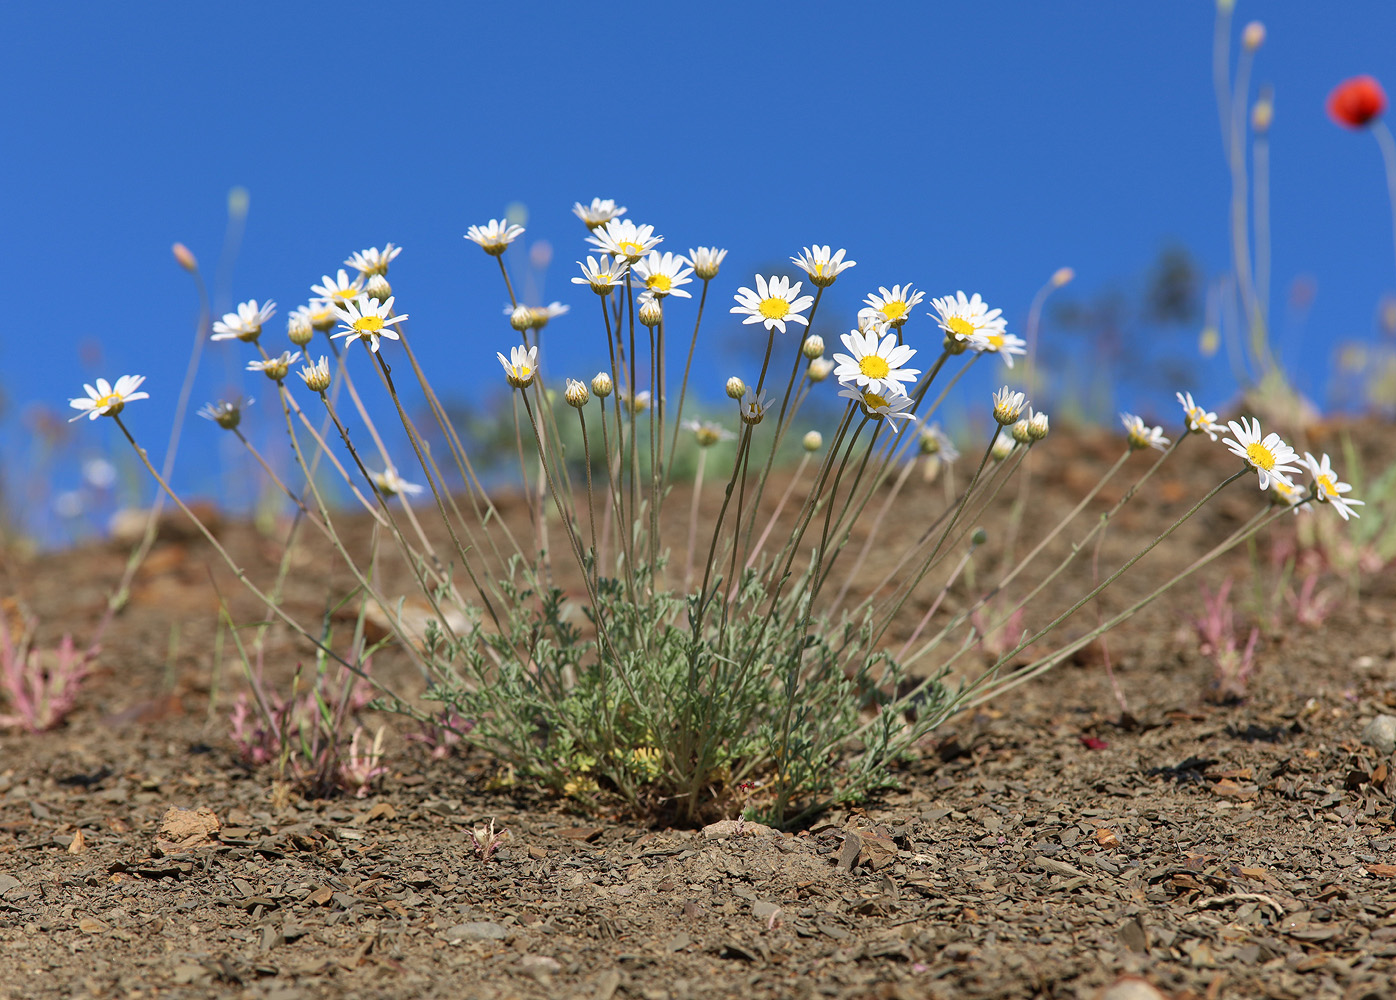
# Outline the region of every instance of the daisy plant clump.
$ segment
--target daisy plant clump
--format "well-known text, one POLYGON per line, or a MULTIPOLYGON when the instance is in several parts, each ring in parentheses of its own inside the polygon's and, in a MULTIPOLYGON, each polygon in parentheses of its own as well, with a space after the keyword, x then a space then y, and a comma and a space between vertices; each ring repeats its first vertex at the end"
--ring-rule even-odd
MULTIPOLYGON (((287 327, 307 361, 292 379, 293 351, 273 355, 260 338, 268 307, 250 303, 222 323, 270 381, 301 475, 283 477, 248 450, 345 570, 335 607, 351 609, 358 624, 347 647, 318 623, 298 621, 277 599, 277 584, 237 575, 325 664, 379 687, 380 703, 435 729, 451 719, 448 739, 495 755, 507 780, 532 782, 588 805, 689 823, 743 806, 784 827, 893 782, 896 765, 948 716, 1050 669, 1187 575, 1183 572, 1131 605, 1061 639, 1058 629, 1228 485, 1253 475, 1261 489, 1301 489, 1297 502, 1355 516, 1358 504, 1325 459, 1310 461, 1313 483, 1299 487, 1291 449, 1249 424, 1231 424, 1239 469, 1162 527, 1156 540, 1076 593, 1057 581, 1165 460, 1218 431, 1215 415, 1185 396, 1181 435, 1125 413, 1118 459, 1072 511, 1053 524, 1024 519, 1023 555, 989 568, 975 558, 993 534, 995 502, 1049 436, 1050 418, 1014 385, 969 403, 985 433, 960 451, 935 422, 940 406, 973 364, 1011 364, 1022 348, 1001 310, 964 291, 931 299, 908 283, 877 287, 831 359, 811 329, 825 292, 857 266, 846 249, 814 244, 791 256, 792 273, 723 278, 726 249, 699 245, 685 256, 658 248, 665 237, 610 199, 573 205, 579 224, 573 303, 540 308, 518 301, 509 263, 527 244, 523 226, 496 220, 470 227, 466 238, 495 260, 507 299, 492 342, 457 344, 468 362, 490 367, 509 402, 525 504, 498 505, 479 479, 464 440, 427 379, 385 275, 400 247, 359 252, 345 262, 359 274, 324 277, 287 327), (724 407, 697 420, 689 394, 692 362, 714 313, 762 347, 761 363, 702 389, 724 407), (366 674, 365 622, 371 613, 425 679, 425 690, 388 690, 366 674), (542 333, 554 321, 595 339, 600 372, 552 371, 542 333), (406 445, 391 455, 358 382, 381 384, 406 445), (1137 481, 1103 512, 1096 495, 1139 451, 1137 481), (330 505, 321 485, 326 471, 344 481, 359 522, 330 505), (837 415, 822 426, 808 426, 815 394, 837 415), (377 572, 380 556, 399 552, 399 576, 377 572), (688 497, 675 484, 680 468, 697 470, 688 497), (780 453, 799 455, 793 469, 776 465, 780 453)), ((381 771, 380 742, 323 735, 316 747, 335 748, 339 786, 365 788, 381 771)), ((112 418, 135 444, 121 412, 139 382, 92 386, 74 408, 112 418)), ((1195 570, 1290 508, 1259 502, 1254 517, 1186 571, 1195 570)), ((240 436, 233 406, 210 406, 210 421, 240 436)), ((287 702, 262 697, 264 726, 285 717, 287 702)))

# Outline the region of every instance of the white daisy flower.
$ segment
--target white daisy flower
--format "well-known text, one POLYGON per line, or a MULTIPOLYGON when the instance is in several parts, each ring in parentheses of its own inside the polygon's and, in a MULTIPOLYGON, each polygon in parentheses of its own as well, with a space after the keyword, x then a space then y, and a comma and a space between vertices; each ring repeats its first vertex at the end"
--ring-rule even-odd
POLYGON ((841 390, 837 395, 857 402, 867 416, 875 418, 887 418, 894 434, 897 430, 895 419, 900 418, 908 420, 914 419, 914 414, 905 411, 914 405, 914 401, 904 393, 885 395, 853 387, 849 387, 841 390))
POLYGON ((93 420, 101 416, 115 416, 121 412, 127 402, 149 398, 148 392, 136 392, 146 376, 126 375, 119 377, 114 387, 106 379, 98 378, 95 385, 83 384, 88 398, 70 399, 70 406, 80 412, 68 422, 73 422, 85 416, 93 420))
POLYGON ((651 251, 647 257, 636 262, 631 269, 633 274, 639 278, 647 292, 656 298, 661 298, 670 294, 690 299, 692 294, 679 287, 692 282, 693 268, 684 267, 685 258, 670 252, 651 251))
POLYGON ((582 276, 570 279, 575 284, 588 284, 596 294, 605 295, 624 278, 628 270, 627 261, 602 254, 599 259, 588 256, 585 264, 577 262, 582 271, 582 276))
POLYGON ((301 352, 297 351, 293 354, 285 350, 281 355, 267 358, 263 360, 249 362, 245 369, 250 372, 260 371, 275 381, 281 381, 287 375, 290 365, 300 358, 301 352))
POLYGON ((376 247, 372 247, 354 254, 344 262, 347 266, 355 268, 365 279, 374 275, 385 275, 389 268, 390 263, 402 252, 402 248, 395 246, 389 241, 381 251, 376 247))
POLYGON ((524 227, 501 220, 492 219, 484 226, 472 225, 463 237, 476 243, 488 254, 494 256, 501 256, 511 243, 525 232, 524 227))
POLYGON ((721 264, 728 250, 714 247, 699 247, 689 250, 687 261, 692 266, 697 277, 705 281, 710 280, 718 274, 721 264))
POLYGON ((993 395, 993 417, 1000 425, 1009 426, 1015 423, 1021 418, 1026 402, 1025 392, 1020 391, 1014 392, 1006 385, 993 395))
POLYGON ((1140 450, 1148 448, 1153 448, 1161 451, 1166 449, 1171 442, 1163 434, 1161 426, 1147 427, 1141 417, 1121 411, 1120 418, 1126 431, 1128 443, 1131 449, 1140 450))
POLYGON ((815 246, 802 248, 802 254, 797 257, 791 257, 791 261, 807 273, 813 285, 817 287, 826 287, 833 284, 839 274, 856 265, 856 261, 844 261, 845 249, 841 249, 831 255, 829 246, 815 246))
POLYGON ((757 288, 755 292, 746 287, 741 287, 734 297, 739 304, 728 310, 734 314, 743 314, 747 316, 743 324, 764 323, 767 330, 778 329, 782 333, 786 332, 786 322, 808 326, 808 320, 800 314, 813 303, 813 296, 798 296, 803 283, 797 281, 792 286, 788 278, 781 276, 773 276, 768 280, 759 274, 755 276, 757 288))
POLYGON ((1319 461, 1310 453, 1306 452, 1303 461, 1314 480, 1313 489, 1318 502, 1328 503, 1346 520, 1350 517, 1361 517, 1352 507, 1365 505, 1364 501, 1342 496, 1353 488, 1350 484, 1339 481, 1331 468, 1329 455, 1325 453, 1319 461))
POLYGON ((363 292, 364 280, 363 275, 357 275, 351 282, 345 269, 339 269, 335 278, 326 275, 322 276, 321 284, 312 286, 312 290, 318 298, 326 302, 338 304, 356 298, 363 292))
POLYGON ((390 467, 379 473, 373 473, 372 478, 379 492, 386 497, 397 495, 416 495, 423 492, 424 486, 410 483, 402 479, 394 468, 390 467))
POLYGON ((242 409, 256 400, 239 397, 231 401, 220 400, 216 403, 207 403, 198 411, 198 415, 215 423, 221 428, 229 430, 235 429, 240 424, 242 409))
POLYGON ((506 373, 506 378, 511 386, 522 389, 533 383, 537 372, 537 345, 525 348, 521 345, 512 347, 510 357, 506 358, 502 353, 497 352, 497 356, 506 373))
POLYGON ((633 264, 662 241, 663 237, 654 237, 654 227, 650 225, 637 225, 630 220, 613 218, 602 227, 594 231, 594 235, 588 237, 588 242, 600 248, 608 254, 625 259, 628 263, 633 264))
POLYGON ((238 305, 235 312, 225 314, 220 321, 215 321, 212 325, 212 340, 238 339, 249 342, 257 340, 265 323, 275 314, 275 301, 269 300, 259 306, 258 300, 249 300, 238 305))
POLYGON ((332 329, 337 321, 336 313, 333 305, 325 300, 321 299, 312 299, 306 309, 312 328, 320 332, 327 332, 332 329))
POLYGON ((911 309, 923 300, 924 293, 913 290, 912 286, 895 285, 890 291, 885 287, 879 287, 878 294, 869 294, 865 300, 867 306, 876 312, 878 321, 883 327, 901 328, 909 319, 911 309))
POLYGON ((366 342, 374 353, 379 352, 381 336, 395 341, 400 339, 399 333, 390 327, 408 319, 407 314, 391 315, 395 298, 391 297, 381 302, 362 295, 356 299, 333 307, 336 316, 343 325, 341 329, 333 335, 333 339, 357 337, 366 342))
POLYGON ((922 428, 920 434, 919 447, 922 454, 933 455, 946 462, 952 462, 958 459, 960 455, 952 440, 943 430, 938 423, 934 422, 922 428))
POLYGON ((739 415, 742 422, 749 425, 759 424, 764 418, 765 414, 771 403, 769 393, 764 390, 758 395, 754 389, 748 389, 739 400, 739 415))
POLYGON ((624 400, 628 412, 633 416, 645 412, 650 408, 652 401, 652 393, 648 390, 643 390, 635 394, 624 400))
POLYGON ((835 364, 832 359, 821 357, 810 361, 807 370, 807 376, 814 384, 826 379, 834 371, 835 364))
POLYGON ((1006 459, 1016 450, 1018 446, 1011 436, 1000 434, 991 443, 990 452, 991 458, 996 461, 1001 462, 1006 459))
POLYGON ((1217 414, 1213 412, 1208 412, 1194 402, 1191 393, 1177 392, 1176 396, 1184 410, 1187 430, 1191 433, 1206 433, 1213 442, 1217 441, 1217 414))
POLYGON ((687 420, 682 423, 683 428, 693 433, 698 446, 705 448, 710 447, 720 442, 735 439, 736 435, 731 431, 720 425, 707 421, 687 420))
POLYGON ((932 299, 931 304, 934 309, 938 324, 949 339, 958 342, 967 342, 978 349, 980 341, 995 335, 1005 336, 1006 320, 1001 318, 1002 310, 998 309, 990 310, 978 293, 968 298, 959 290, 955 295, 932 299))
POLYGON ((1262 438, 1260 422, 1256 417, 1249 426, 1243 416, 1240 422, 1229 421, 1228 426, 1235 439, 1225 438, 1224 442, 1232 452, 1242 459, 1257 472, 1259 488, 1268 489, 1275 480, 1293 486, 1289 474, 1299 472, 1298 458, 1293 449, 1274 432, 1262 438))
POLYGON ((590 206, 584 206, 580 202, 574 203, 573 212, 591 230, 605 225, 613 219, 623 215, 627 212, 627 208, 623 206, 618 206, 614 199, 593 198, 590 206))
POLYGON ((1015 355, 1021 356, 1026 354, 1026 341, 1014 335, 1008 334, 1001 330, 991 331, 985 330, 971 340, 971 345, 982 352, 999 354, 1010 369, 1014 364, 1013 359, 1015 355))
POLYGON ((873 393, 906 394, 906 388, 902 383, 914 382, 922 371, 903 367, 917 351, 906 345, 898 345, 896 334, 888 333, 880 339, 875 332, 863 333, 853 331, 841 337, 852 356, 836 353, 833 357, 838 364, 833 373, 843 385, 855 385, 873 393))
POLYGON ((1308 512, 1311 508, 1309 501, 1314 498, 1309 497, 1306 491, 1295 485, 1283 482, 1274 478, 1271 483, 1272 492, 1278 496, 1279 500, 1289 506, 1294 514, 1298 515, 1301 511, 1308 512))

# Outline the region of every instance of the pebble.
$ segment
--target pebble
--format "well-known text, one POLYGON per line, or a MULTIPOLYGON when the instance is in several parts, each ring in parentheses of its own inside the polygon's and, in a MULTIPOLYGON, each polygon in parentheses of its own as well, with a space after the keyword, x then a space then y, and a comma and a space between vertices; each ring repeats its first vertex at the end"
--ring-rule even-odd
POLYGON ((446 939, 451 942, 493 940, 502 940, 508 935, 505 927, 497 923, 481 921, 457 924, 447 929, 444 933, 446 939))
POLYGON ((1396 716, 1380 714, 1368 724, 1362 733, 1362 739, 1364 743, 1375 748, 1382 757, 1390 756, 1396 748, 1396 716))

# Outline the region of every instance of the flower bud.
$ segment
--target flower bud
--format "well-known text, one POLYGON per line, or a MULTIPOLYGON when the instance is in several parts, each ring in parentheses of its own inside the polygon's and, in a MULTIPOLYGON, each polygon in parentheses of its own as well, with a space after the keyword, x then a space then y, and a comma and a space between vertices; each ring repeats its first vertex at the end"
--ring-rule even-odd
POLYGON ((806 374, 812 383, 818 383, 827 378, 835 366, 834 362, 830 359, 821 357, 810 361, 806 374))
POLYGON ((996 461, 1001 461, 1007 458, 1017 446, 1011 437, 1003 434, 999 434, 994 441, 990 449, 991 457, 996 461))
POLYGON ((322 355, 319 362, 304 368, 299 373, 308 388, 312 391, 323 394, 329 387, 331 383, 331 374, 329 369, 327 356, 322 355))
POLYGON ((1049 415, 1040 411, 1032 414, 1028 421, 1028 432, 1033 441, 1039 441, 1045 438, 1049 432, 1049 415))
POLYGON ((805 451, 810 452, 818 451, 822 446, 822 434, 816 430, 811 430, 806 433, 802 440, 802 445, 805 451))
POLYGON ((569 378, 566 381, 565 399, 568 405, 578 409, 582 408, 589 401, 589 394, 586 386, 580 381, 569 378))
POLYGON ((1264 24, 1259 21, 1251 21, 1244 27, 1242 35, 1242 44, 1248 50, 1253 52, 1259 49, 1265 41, 1266 31, 1264 24))
POLYGON ((314 335, 314 328, 312 324, 311 315, 308 309, 301 307, 293 311, 288 318, 288 324, 287 335, 292 344, 298 347, 303 347, 310 342, 314 335))
POLYGON ((1261 93, 1259 98, 1252 108, 1251 117, 1252 130, 1258 134, 1265 134, 1269 129, 1273 121, 1274 111, 1273 99, 1268 88, 1264 88, 1261 93))
POLYGON ((812 361, 819 358, 823 355, 825 349, 825 345, 821 336, 812 334, 804 339, 801 349, 804 357, 812 361))
POLYGON ((383 302, 392 296, 392 289, 384 274, 378 273, 370 276, 365 286, 365 293, 372 299, 383 302))
POLYGON ((509 319, 510 325, 514 330, 521 333, 531 328, 533 320, 532 311, 528 306, 520 304, 511 311, 509 319))
POLYGON ((987 541, 987 531, 982 527, 978 527, 974 531, 971 537, 972 544, 976 546, 983 546, 987 541))
POLYGON ((700 423, 693 429, 695 440, 700 448, 708 448, 720 442, 722 435, 722 429, 715 425, 706 423, 700 423))
POLYGON ((591 391, 599 398, 603 399, 609 396, 613 390, 613 383, 611 377, 606 372, 599 372, 591 381, 591 391))
POLYGON ((1021 418, 1011 426, 1009 433, 1016 443, 1026 445, 1032 443, 1033 439, 1029 427, 1029 422, 1028 418, 1021 418))
POLYGON ((1053 275, 1051 279, 1051 283, 1054 287, 1059 288, 1071 282, 1075 278, 1074 269, 1070 267, 1061 267, 1053 275))
POLYGON ((658 327, 663 318, 662 307, 657 298, 645 297, 639 309, 639 319, 642 325, 648 328, 658 327))
POLYGON ((923 429, 919 438, 919 450, 921 454, 928 455, 936 455, 941 451, 942 445, 940 436, 929 429, 923 429))
POLYGON ((191 273, 197 272, 198 268, 197 260, 190 250, 183 243, 177 242, 172 245, 172 253, 178 263, 182 268, 191 273))
POLYGON ((729 398, 740 400, 747 392, 747 387, 744 381, 740 377, 733 376, 726 381, 725 391, 729 398))
POLYGON ((963 340, 958 338, 952 334, 947 333, 944 337, 942 347, 944 352, 950 355, 956 355, 963 354, 970 346, 971 342, 968 338, 963 340))

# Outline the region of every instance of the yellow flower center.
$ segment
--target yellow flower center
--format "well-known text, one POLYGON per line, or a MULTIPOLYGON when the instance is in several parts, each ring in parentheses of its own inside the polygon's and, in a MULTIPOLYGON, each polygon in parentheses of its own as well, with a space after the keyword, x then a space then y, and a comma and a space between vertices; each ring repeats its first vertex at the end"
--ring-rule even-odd
POLYGON ((1259 442, 1253 442, 1246 447, 1247 460, 1254 466, 1268 472, 1273 470, 1276 463, 1275 454, 1259 442))
POLYGON ((516 366, 515 371, 516 377, 522 380, 531 378, 532 374, 532 369, 527 364, 523 364, 516 366))
POLYGON ((868 410, 873 410, 886 407, 889 405, 886 398, 878 394, 870 392, 865 392, 863 396, 864 405, 868 410))
POLYGON ((811 273, 816 276, 823 276, 825 272, 825 268, 828 262, 822 261, 811 261, 812 270, 811 273))
POLYGON ((908 307, 905 301, 898 300, 892 300, 884 303, 881 311, 886 319, 890 322, 894 322, 905 318, 908 313, 908 307))
POLYGON ((670 275, 660 273, 651 275, 646 281, 646 287, 659 293, 666 293, 670 291, 672 284, 672 279, 670 275))
POLYGON ((1193 407, 1187 411, 1187 417, 1194 427, 1201 428, 1206 426, 1206 422, 1204 413, 1200 407, 1193 407))
POLYGON ((357 297, 358 291, 353 288, 345 288, 343 289, 336 289, 333 294, 333 298, 341 300, 349 300, 357 297))
POLYGON ((859 368, 861 373, 869 378, 878 379, 886 378, 889 373, 890 367, 885 359, 877 355, 867 355, 859 360, 859 368))
POLYGON ((1334 479, 1330 476, 1326 475, 1319 475, 1316 479, 1316 485, 1318 486, 1320 495, 1326 497, 1338 497, 1338 493, 1334 479))
POLYGON ((642 245, 633 241, 621 241, 617 245, 623 255, 632 258, 636 258, 643 254, 644 250, 642 245))
POLYGON ((759 312, 764 319, 782 319, 789 313, 790 303, 782 298, 770 297, 762 300, 759 306, 759 312))
POLYGON ((361 317, 354 322, 353 327, 360 335, 365 336, 378 333, 384 328, 384 322, 382 318, 376 315, 368 315, 361 317))
POLYGON ((115 392, 100 396, 93 401, 93 410, 100 410, 117 403, 121 403, 121 396, 115 392))
POLYGON ((998 351, 1003 345, 1005 336, 997 334, 990 334, 986 336, 989 351, 998 351))
POLYGON ((961 317, 955 316, 946 321, 946 325, 950 332, 958 339, 966 339, 974 335, 976 331, 974 325, 967 320, 961 317))

